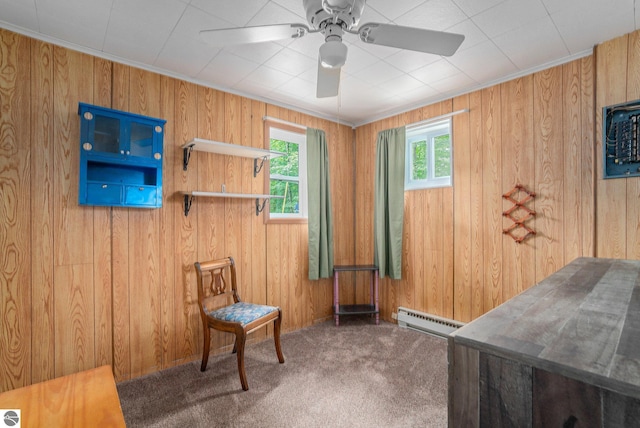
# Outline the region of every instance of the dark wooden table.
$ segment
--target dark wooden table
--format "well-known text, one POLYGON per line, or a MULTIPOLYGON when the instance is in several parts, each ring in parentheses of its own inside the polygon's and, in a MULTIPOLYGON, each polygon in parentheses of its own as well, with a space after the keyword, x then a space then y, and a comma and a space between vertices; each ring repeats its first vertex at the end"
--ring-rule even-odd
POLYGON ((449 338, 449 426, 461 427, 540 426, 564 426, 615 427, 640 426, 640 261, 588 258, 579 258, 536 285, 451 334, 449 338))
POLYGON ((339 315, 374 314, 377 326, 379 323, 379 311, 378 294, 379 272, 378 267, 374 265, 335 265, 333 282, 334 290, 334 313, 335 325, 339 327, 339 315), (349 271, 371 271, 370 284, 370 304, 339 305, 339 272, 346 272, 349 271))

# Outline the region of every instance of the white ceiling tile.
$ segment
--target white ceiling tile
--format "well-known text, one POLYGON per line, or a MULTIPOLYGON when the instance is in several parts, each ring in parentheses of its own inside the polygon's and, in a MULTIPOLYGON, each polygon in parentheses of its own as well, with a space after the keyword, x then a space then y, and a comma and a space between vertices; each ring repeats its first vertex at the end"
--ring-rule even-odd
POLYGON ((378 85, 384 82, 397 77, 403 73, 396 68, 383 61, 379 61, 371 67, 362 70, 354 75, 366 83, 373 85, 378 85))
POLYGON ((450 32, 464 35, 466 37, 457 52, 471 48, 476 45, 487 40, 487 36, 483 33, 471 19, 468 19, 454 26, 447 29, 448 32, 450 32))
POLYGON ((561 35, 571 53, 577 53, 620 35, 628 33, 635 30, 635 17, 633 13, 629 13, 629 9, 621 9, 611 10, 598 14, 575 14, 573 10, 563 9, 558 12, 551 15, 552 20, 559 29, 561 35), (595 27, 599 30, 596 32, 592 31, 595 27))
MULTIPOLYGON (((279 4, 269 1, 247 24, 247 26, 268 25, 290 23, 305 23, 305 19, 299 15, 292 12, 279 4)), ((235 2, 232 3, 244 9, 244 4, 239 5, 235 2)))
POLYGON ((402 98, 406 104, 416 107, 428 104, 430 100, 441 97, 441 93, 439 91, 428 85, 423 85, 412 92, 405 93, 398 97, 402 98))
POLYGON ((606 14, 612 11, 631 10, 634 6, 634 0, 558 0, 542 0, 549 14, 552 14, 566 9, 572 11, 576 15, 585 14, 586 10, 590 14, 601 13, 606 14))
POLYGON ((277 53, 263 64, 275 69, 291 75, 296 76, 310 69, 316 69, 317 64, 317 60, 311 58, 288 48, 284 48, 277 53))
POLYGON ((389 23, 391 19, 379 13, 376 9, 365 6, 363 13, 360 19, 358 27, 359 27, 367 23, 373 22, 380 23, 389 23))
POLYGON ((460 70, 479 83, 487 83, 504 76, 510 75, 519 70, 514 65, 490 40, 477 45, 474 49, 469 49, 465 51, 459 52, 455 55, 446 59, 460 70))
POLYGON ((411 76, 424 83, 430 84, 438 81, 453 75, 460 74, 460 70, 445 59, 440 59, 440 60, 414 71, 410 73, 411 76))
POLYGON ((496 44, 519 69, 524 70, 534 67, 541 64, 546 64, 564 57, 568 56, 569 52, 558 32, 550 17, 549 16, 499 36, 494 39, 496 44), (541 50, 536 48, 542 44, 548 48, 541 50))
POLYGON ((467 16, 472 17, 505 1, 506 0, 453 0, 467 16))
POLYGON ((367 10, 374 10, 384 16, 391 21, 395 21, 400 16, 419 6, 425 0, 396 0, 392 1, 386 0, 368 0, 366 6, 367 10))
POLYGON ((266 90, 271 90, 279 87, 291 80, 294 76, 264 65, 259 67, 245 78, 241 82, 248 82, 263 85, 266 90))
POLYGON ((386 58, 385 61, 390 64, 406 73, 413 71, 432 63, 441 60, 442 57, 438 55, 429 54, 407 50, 399 50, 396 53, 386 58))
POLYGON ((522 26, 548 15, 546 9, 540 0, 507 0, 473 17, 475 24, 489 37, 494 37, 522 26))
POLYGON ((243 0, 241 8, 235 2, 226 0, 191 0, 191 6, 201 9, 209 14, 232 24, 232 27, 241 27, 246 26, 249 21, 268 3, 268 0, 243 0))
POLYGON ((300 22, 306 22, 306 17, 305 12, 302 1, 298 0, 271 0, 272 2, 277 4, 286 9, 292 13, 300 17, 300 22))
POLYGON ((361 71, 361 70, 369 68, 380 60, 377 57, 373 55, 359 45, 353 45, 348 47, 347 59, 343 70, 351 74, 355 74, 361 71))
POLYGON ((467 90, 471 90, 472 87, 478 83, 465 74, 463 73, 458 73, 444 78, 438 81, 431 84, 431 86, 439 92, 445 94, 460 94, 467 90))
POLYGON ((294 99, 298 97, 304 98, 315 97, 317 87, 315 83, 310 82, 297 77, 295 77, 284 84, 277 88, 278 91, 283 93, 294 99))
POLYGON ((260 66, 258 64, 237 56, 223 50, 197 75, 197 79, 217 82, 219 85, 231 87, 256 70, 260 66))
POLYGON ((35 0, 36 12, 38 17, 39 29, 53 37, 69 42, 101 51, 103 48, 103 44, 112 6, 112 1, 90 0, 70 0, 63 2, 52 0, 35 0))
POLYGON ((264 42, 261 43, 237 45, 225 47, 224 50, 251 61, 259 63, 263 63, 267 61, 284 48, 280 45, 273 42, 264 42))
POLYGON ((188 79, 196 79, 203 84, 271 102, 356 124, 369 122, 372 117, 381 118, 385 113, 398 112, 501 81, 587 51, 595 45, 633 31, 640 25, 639 0, 369 0, 360 22, 392 23, 465 34, 465 41, 454 55, 447 58, 361 42, 357 35, 346 33, 342 39, 349 49, 346 65, 342 69, 339 96, 320 99, 315 98, 318 49, 324 41, 322 34, 310 34, 302 38, 247 45, 228 46, 222 50, 205 43, 198 34, 203 29, 298 22, 307 23, 302 0, 248 0, 241 2, 214 0, 0 0, 0 27, 55 43, 188 79), (423 84, 415 86, 416 75, 423 84))
POLYGON ((133 61, 152 63, 156 58, 186 8, 186 4, 175 0, 157 0, 155 8, 143 7, 142 2, 132 2, 124 0, 115 0, 111 13, 104 43, 104 50, 133 61), (135 39, 135 43, 130 42, 135 39))
POLYGON ((312 59, 317 60, 319 53, 319 48, 324 42, 323 36, 320 34, 309 34, 305 36, 295 40, 287 46, 290 49, 300 53, 312 59))
POLYGON ((220 50, 208 44, 199 37, 200 28, 204 28, 212 22, 222 22, 195 7, 188 6, 181 17, 154 63, 154 65, 165 68, 171 69, 191 77, 198 75, 202 70, 220 50))
POLYGON ((425 85, 424 83, 413 77, 407 74, 403 74, 382 83, 377 86, 381 89, 389 93, 393 93, 395 94, 402 95, 408 92, 414 91, 425 85))
POLYGON ((444 30, 462 22, 468 18, 466 14, 451 0, 429 0, 396 19, 396 23, 400 25, 435 30, 444 30))
POLYGON ((38 23, 35 5, 35 3, 31 1, 0 0, 0 22, 5 22, 10 24, 16 26, 35 31, 38 31, 38 23))

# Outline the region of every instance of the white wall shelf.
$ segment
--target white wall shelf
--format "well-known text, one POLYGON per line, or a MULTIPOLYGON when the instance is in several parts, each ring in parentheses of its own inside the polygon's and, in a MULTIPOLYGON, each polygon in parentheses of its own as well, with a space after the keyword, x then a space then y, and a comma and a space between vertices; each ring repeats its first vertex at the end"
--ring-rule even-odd
POLYGON ((256 209, 256 216, 258 216, 263 210, 268 199, 278 198, 282 199, 283 196, 270 195, 266 194, 250 194, 238 193, 216 192, 194 191, 189 192, 182 192, 184 200, 184 212, 186 217, 190 210, 194 197, 209 197, 232 198, 255 199, 256 209), (261 198, 263 202, 260 202, 261 198))
POLYGON ((265 160, 285 155, 284 153, 260 148, 244 146, 204 139, 195 138, 182 146, 183 152, 183 170, 187 170, 192 150, 220 154, 250 158, 254 158, 254 176, 255 178, 262 168, 265 160), (257 164, 260 159, 260 165, 257 164))
MULTIPOLYGON (((196 138, 181 146, 183 150, 183 170, 187 171, 191 153, 194 150, 225 155, 242 157, 254 159, 253 177, 256 177, 263 167, 266 160, 285 155, 284 153, 260 148, 250 147, 204 139, 196 138)), ((268 199, 277 198, 283 198, 283 196, 278 196, 266 194, 251 194, 219 192, 193 191, 181 191, 184 199, 184 213, 186 217, 190 210, 194 197, 213 197, 232 198, 255 199, 256 203, 256 215, 259 215, 263 210, 268 199)))

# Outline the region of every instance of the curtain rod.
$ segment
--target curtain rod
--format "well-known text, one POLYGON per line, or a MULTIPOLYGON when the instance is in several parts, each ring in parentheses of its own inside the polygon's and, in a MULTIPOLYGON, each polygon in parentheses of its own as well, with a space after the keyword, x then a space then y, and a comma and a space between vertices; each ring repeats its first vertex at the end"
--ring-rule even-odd
POLYGON ((295 123, 280 119, 268 116, 263 116, 263 120, 267 121, 266 120, 278 123, 287 125, 304 130, 308 129, 307 128, 306 126, 295 123))
POLYGON ((443 119, 447 118, 460 114, 469 112, 469 111, 468 107, 467 109, 463 109, 453 112, 445 114, 418 122, 412 124, 407 126, 406 128, 409 129, 420 126, 437 121, 443 119))

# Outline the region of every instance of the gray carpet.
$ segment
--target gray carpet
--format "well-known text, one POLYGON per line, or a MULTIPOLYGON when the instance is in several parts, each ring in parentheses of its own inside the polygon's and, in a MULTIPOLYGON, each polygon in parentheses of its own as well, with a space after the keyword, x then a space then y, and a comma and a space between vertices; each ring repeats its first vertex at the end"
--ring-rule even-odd
POLYGON ((119 383, 117 387, 127 427, 321 427, 336 426, 359 427, 447 427, 447 365, 446 340, 399 327, 394 324, 382 322, 377 327, 369 318, 343 317, 337 329, 332 322, 326 322, 283 335, 281 340, 286 363, 278 364, 272 339, 247 345, 245 359, 249 391, 242 391, 238 374, 235 354, 211 356, 205 373, 199 371, 200 361, 175 367, 135 379, 119 383))

